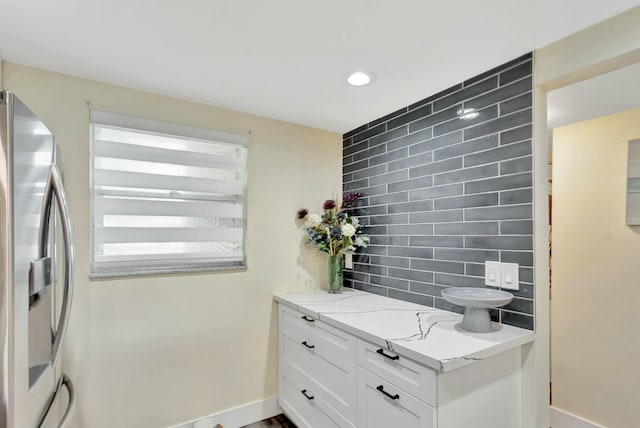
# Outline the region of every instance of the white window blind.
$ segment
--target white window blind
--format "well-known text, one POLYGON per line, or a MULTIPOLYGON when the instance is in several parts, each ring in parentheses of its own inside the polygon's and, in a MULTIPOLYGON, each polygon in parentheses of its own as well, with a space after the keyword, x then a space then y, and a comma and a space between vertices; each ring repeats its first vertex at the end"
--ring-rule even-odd
POLYGON ((91 114, 92 170, 92 245, 91 276, 118 276, 202 270, 237 269, 246 266, 245 245, 245 229, 247 136, 121 115, 93 110, 91 114))

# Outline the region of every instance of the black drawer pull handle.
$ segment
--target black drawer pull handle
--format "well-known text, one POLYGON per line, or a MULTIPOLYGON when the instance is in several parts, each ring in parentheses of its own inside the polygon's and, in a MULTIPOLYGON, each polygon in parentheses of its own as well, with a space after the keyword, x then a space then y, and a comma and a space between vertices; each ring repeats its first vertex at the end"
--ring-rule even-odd
POLYGON ((389 359, 394 360, 399 360, 399 356, 398 355, 392 356, 388 354, 386 354, 382 348, 381 348, 376 351, 376 352, 381 355, 389 359))
POLYGON ((305 389, 300 392, 309 400, 313 400, 314 398, 314 396, 311 396, 307 394, 307 390, 305 389))
POLYGON ((306 342, 308 341, 304 341, 300 343, 309 349, 314 349, 315 347, 315 345, 310 345, 306 342))
POLYGON ((300 317, 304 320, 310 323, 313 323, 315 320, 312 318, 307 317, 309 316, 303 315, 305 316, 300 317))
POLYGON ((385 391, 383 385, 379 385, 376 389, 388 397, 393 400, 395 400, 399 399, 399 395, 398 394, 392 395, 385 391))

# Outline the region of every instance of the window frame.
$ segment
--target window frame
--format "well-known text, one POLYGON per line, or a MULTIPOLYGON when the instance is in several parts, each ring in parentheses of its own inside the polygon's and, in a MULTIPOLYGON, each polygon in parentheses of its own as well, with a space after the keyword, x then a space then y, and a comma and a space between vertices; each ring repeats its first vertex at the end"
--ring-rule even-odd
POLYGON ((247 235, 248 231, 247 210, 247 196, 249 133, 241 134, 181 124, 98 110, 90 109, 89 128, 90 151, 89 174, 90 206, 90 243, 89 278, 94 279, 174 274, 198 272, 229 272, 244 271, 248 270, 247 259, 247 235), (96 249, 95 230, 95 188, 94 184, 95 162, 95 134, 94 129, 95 125, 101 125, 109 127, 116 127, 135 132, 150 133, 164 136, 194 140, 200 142, 234 146, 244 148, 244 152, 241 158, 243 169, 241 184, 242 192, 242 260, 234 262, 213 262, 209 259, 202 259, 186 258, 184 262, 179 262, 175 259, 159 259, 144 261, 95 262, 96 249))

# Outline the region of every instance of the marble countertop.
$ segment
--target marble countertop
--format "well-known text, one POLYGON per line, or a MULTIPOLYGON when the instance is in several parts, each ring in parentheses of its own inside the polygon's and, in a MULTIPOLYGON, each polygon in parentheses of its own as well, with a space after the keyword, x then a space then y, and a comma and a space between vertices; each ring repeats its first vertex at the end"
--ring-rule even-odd
POLYGON ((489 333, 474 333, 463 330, 460 325, 463 315, 346 288, 342 294, 330 294, 325 291, 293 293, 279 293, 273 296, 275 301, 299 311, 382 347, 442 372, 447 372, 533 341, 535 337, 535 332, 493 322, 493 331, 489 333))

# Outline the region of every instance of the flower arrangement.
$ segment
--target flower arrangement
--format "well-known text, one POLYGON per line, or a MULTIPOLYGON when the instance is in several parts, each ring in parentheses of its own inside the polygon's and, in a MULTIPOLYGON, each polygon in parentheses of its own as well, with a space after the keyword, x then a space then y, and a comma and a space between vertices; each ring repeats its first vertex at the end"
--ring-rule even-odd
POLYGON ((343 274, 342 255, 354 253, 358 247, 367 247, 370 238, 361 232, 362 226, 359 222, 357 217, 352 216, 351 211, 354 205, 360 196, 359 192, 353 192, 345 195, 339 208, 337 207, 335 199, 326 200, 322 206, 323 214, 310 214, 306 208, 301 208, 297 213, 297 219, 304 220, 302 227, 306 233, 307 243, 315 247, 329 255, 328 271, 329 293, 341 293, 343 289, 343 274))
POLYGON ((323 214, 310 214, 306 208, 301 208, 297 213, 297 219, 306 221, 301 225, 307 234, 307 243, 332 256, 339 256, 355 252, 358 247, 367 247, 370 238, 362 232, 362 227, 357 218, 351 215, 352 208, 360 196, 359 192, 352 192, 345 195, 339 208, 338 208, 334 199, 326 200, 322 206, 323 214))

